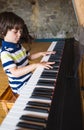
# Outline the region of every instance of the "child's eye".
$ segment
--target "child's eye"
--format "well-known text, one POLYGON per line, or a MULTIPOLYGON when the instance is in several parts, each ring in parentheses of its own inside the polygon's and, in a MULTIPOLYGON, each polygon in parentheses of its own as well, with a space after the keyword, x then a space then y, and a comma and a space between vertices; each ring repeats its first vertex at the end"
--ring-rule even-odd
POLYGON ((12 30, 13 33, 17 34, 19 32, 21 35, 22 33, 22 29, 20 30, 12 30))
POLYGON ((14 33, 17 33, 19 31, 14 31, 14 33))
POLYGON ((17 33, 19 31, 16 30, 12 30, 13 33, 17 33))
POLYGON ((19 30, 22 35, 23 30, 21 29, 19 30))

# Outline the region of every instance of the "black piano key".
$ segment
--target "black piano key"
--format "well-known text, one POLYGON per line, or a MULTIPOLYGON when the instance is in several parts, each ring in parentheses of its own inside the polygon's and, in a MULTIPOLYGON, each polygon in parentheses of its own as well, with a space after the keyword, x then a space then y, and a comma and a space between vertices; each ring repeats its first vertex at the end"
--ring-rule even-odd
POLYGON ((58 41, 57 42, 56 46, 60 47, 64 46, 65 41, 66 40, 62 39, 58 41))
POLYGON ((30 101, 26 104, 29 105, 38 106, 45 107, 49 107, 52 106, 48 103, 40 102, 33 101, 30 101))
POLYGON ((47 97, 51 98, 53 94, 51 93, 46 93, 38 92, 34 92, 32 95, 40 96, 47 97))
MULTIPOLYGON (((61 61, 57 59, 54 60, 55 63, 53 64, 58 63, 60 64, 61 61)), ((53 62, 53 59, 49 59, 49 62, 53 62)))
POLYGON ((60 53, 64 50, 63 49, 62 47, 57 47, 52 50, 60 53))
POLYGON ((55 64, 52 65, 52 67, 55 66, 60 66, 60 62, 58 61, 56 61, 55 64))
POLYGON ((51 100, 52 98, 47 96, 45 97, 46 96, 36 95, 31 95, 30 99, 31 98, 40 99, 47 100, 51 100))
POLYGON ((60 64, 60 62, 54 62, 56 63, 51 66, 54 67, 55 67, 55 68, 59 66, 60 64))
POLYGON ((44 75, 51 75, 49 76, 54 75, 55 77, 56 73, 57 72, 52 72, 46 71, 48 72, 44 71, 41 73, 44 75))
POLYGON ((39 95, 42 96, 40 95, 47 96, 52 96, 53 93, 49 92, 39 92, 35 91, 34 90, 33 95, 39 95))
POLYGON ((24 122, 20 122, 16 125, 19 127, 30 129, 43 130, 45 130, 45 127, 44 126, 32 124, 24 122))
POLYGON ((60 58, 62 55, 62 53, 58 51, 55 51, 57 52, 53 55, 50 55, 50 58, 55 58, 53 59, 57 58, 60 58))
POLYGON ((41 118, 37 117, 32 116, 34 117, 32 117, 28 115, 22 115, 20 118, 20 120, 30 121, 42 123, 47 123, 47 120, 43 118, 39 117, 41 118))
POLYGON ((56 79, 56 76, 52 75, 53 76, 47 75, 41 75, 40 78, 52 79, 54 79, 52 80, 56 79))
POLYGON ((58 55, 50 56, 49 60, 53 59, 51 60, 55 61, 53 60, 61 60, 61 55, 57 54, 58 55))
POLYGON ((53 91, 51 88, 49 91, 49 88, 43 88, 43 89, 39 87, 40 88, 36 88, 32 91, 35 92, 43 92, 41 93, 45 92, 43 93, 49 93, 47 92, 52 93, 53 91))
POLYGON ((57 56, 59 57, 55 56, 57 57, 50 57, 48 61, 61 61, 61 57, 57 56))
POLYGON ((32 93, 32 96, 37 96, 39 98, 43 98, 41 97, 45 98, 52 99, 52 95, 47 93, 42 93, 38 92, 40 93, 32 93))
POLYGON ((55 63, 56 64, 52 65, 52 68, 48 70, 56 71, 59 72, 60 64, 60 63, 55 62, 55 63))
POLYGON ((56 54, 62 54, 63 50, 62 48, 57 47, 57 48, 52 51, 56 51, 55 55, 56 54))
POLYGON ((53 92, 53 89, 49 88, 37 87, 35 87, 34 91, 38 91, 39 93, 39 91, 44 92, 53 92))
POLYGON ((61 48, 56 48, 55 52, 56 51, 55 55, 56 54, 60 54, 60 56, 63 52, 63 49, 62 48, 60 49, 61 48))
MULTIPOLYGON (((54 70, 58 69, 60 64, 60 62, 56 61, 52 66, 54 70)), ((43 69, 46 70, 48 69, 43 69)))
POLYGON ((56 79, 57 73, 56 72, 52 72, 46 71, 48 72, 44 71, 43 71, 40 77, 41 78, 45 78, 56 79))
POLYGON ((59 71, 59 66, 57 65, 52 65, 52 68, 48 69, 45 68, 44 71, 50 72, 55 71, 59 71))
POLYGON ((56 57, 61 57, 62 53, 61 51, 57 50, 55 54, 52 55, 51 53, 50 57, 54 58, 53 57, 55 58, 56 57))
POLYGON ((50 97, 53 93, 53 89, 52 91, 47 90, 49 91, 46 90, 36 89, 34 89, 33 94, 37 94, 44 95, 50 95, 50 97))
POLYGON ((47 113, 50 112, 46 109, 42 108, 37 108, 29 106, 27 106, 23 109, 25 110, 37 112, 43 113, 47 113))
POLYGON ((55 85, 55 81, 51 80, 45 80, 39 79, 37 83, 37 85, 41 85, 50 86, 54 86, 55 85))

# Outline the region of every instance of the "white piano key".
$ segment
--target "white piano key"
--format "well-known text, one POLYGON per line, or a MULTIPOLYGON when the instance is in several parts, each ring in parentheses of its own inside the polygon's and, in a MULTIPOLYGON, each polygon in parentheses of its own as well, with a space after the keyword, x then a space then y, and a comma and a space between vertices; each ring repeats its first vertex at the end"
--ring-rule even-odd
MULTIPOLYGON (((10 128, 13 128, 17 125, 16 124, 20 121, 20 116, 23 115, 32 115, 38 117, 39 116, 40 117, 47 118, 49 114, 50 113, 45 113, 32 111, 28 111, 24 110, 25 106, 25 105, 28 101, 24 100, 25 101, 21 103, 18 104, 20 105, 16 104, 18 105, 14 105, 13 110, 12 108, 7 116, 7 118, 5 118, 2 124, 4 125, 2 126, 8 126, 8 129, 9 127, 10 124, 10 128), (11 124, 10 122, 11 120, 11 124), (26 103, 25 102, 26 101, 26 103)), ((0 127, 0 129, 1 129, 1 128, 0 127)), ((12 129, 9 129, 10 130, 12 129)))
POLYGON ((51 100, 39 99, 37 99, 31 98, 32 93, 30 94, 31 93, 26 90, 20 97, 19 99, 19 96, 15 103, 13 107, 20 106, 17 104, 22 104, 23 105, 27 103, 25 102, 32 101, 36 101, 40 102, 51 103, 51 100))
MULTIPOLYGON (((12 111, 14 110, 14 112, 16 108, 17 110, 17 107, 20 107, 20 109, 24 109, 24 106, 30 101, 35 101, 47 103, 51 104, 51 100, 39 99, 32 98, 28 97, 30 98, 26 97, 28 96, 22 95, 20 99, 19 97, 19 99, 14 105, 12 111), (18 104, 19 104, 19 105, 18 106, 18 104)), ((10 109, 10 111, 11 111, 11 110, 10 109)))
MULTIPOLYGON (((20 120, 21 115, 32 115, 38 117, 48 118, 49 113, 45 113, 32 111, 21 110, 20 107, 17 107, 17 111, 15 111, 15 110, 10 112, 6 119, 3 121, 3 125, 6 126, 4 125, 9 126, 10 124, 11 128, 16 126, 16 125, 20 120), (5 125, 4 123, 5 121, 5 125), (11 121, 11 122, 10 123, 10 121, 11 121)), ((10 130, 10 129, 9 128, 9 130, 10 130)))
MULTIPOLYGON (((27 83, 21 91, 20 94, 23 95, 27 94, 25 95, 29 94, 29 96, 31 92, 32 93, 35 87, 40 87, 53 89, 53 91, 55 86, 50 86, 40 85, 36 85, 35 83, 35 85, 28 83, 30 84, 27 83)), ((54 80, 55 82, 57 81, 55 80, 54 80)))

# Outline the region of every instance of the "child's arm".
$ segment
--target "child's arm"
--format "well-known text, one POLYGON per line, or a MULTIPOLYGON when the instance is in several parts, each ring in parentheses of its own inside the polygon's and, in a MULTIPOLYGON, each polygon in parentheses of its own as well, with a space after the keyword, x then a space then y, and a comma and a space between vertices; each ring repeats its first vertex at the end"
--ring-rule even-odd
POLYGON ((29 58, 31 60, 33 60, 42 56, 53 54, 57 53, 54 51, 48 51, 46 52, 40 52, 30 55, 29 58))
POLYGON ((24 75, 28 73, 33 71, 34 70, 38 67, 42 67, 48 69, 52 68, 52 65, 56 62, 39 62, 41 63, 30 64, 30 65, 19 68, 15 67, 9 69, 9 70, 15 77, 19 77, 24 75))

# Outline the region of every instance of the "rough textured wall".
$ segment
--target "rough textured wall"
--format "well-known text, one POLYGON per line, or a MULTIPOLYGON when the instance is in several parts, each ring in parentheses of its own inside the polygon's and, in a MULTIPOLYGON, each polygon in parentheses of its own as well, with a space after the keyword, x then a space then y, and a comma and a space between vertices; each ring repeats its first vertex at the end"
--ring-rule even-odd
POLYGON ((20 16, 24 19, 28 27, 30 33, 37 38, 54 38, 59 34, 63 33, 70 37, 72 37, 76 31, 77 26, 77 22, 73 7, 72 2, 71 0, 70 1, 68 0, 0 0, 0 12, 5 11, 12 11, 19 15, 20 16))

